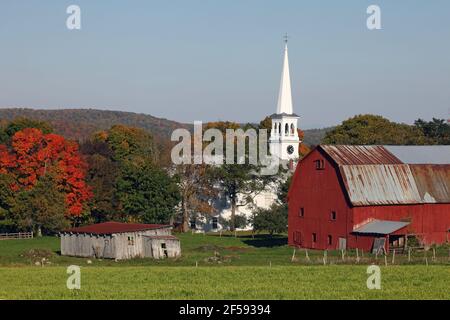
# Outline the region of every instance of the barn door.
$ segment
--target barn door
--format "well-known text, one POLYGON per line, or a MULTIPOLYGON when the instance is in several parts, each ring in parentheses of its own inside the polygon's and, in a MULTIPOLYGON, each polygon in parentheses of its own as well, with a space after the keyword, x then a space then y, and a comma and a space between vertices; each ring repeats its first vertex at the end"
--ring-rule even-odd
POLYGON ((342 250, 346 250, 346 242, 347 242, 346 238, 339 238, 338 244, 339 248, 337 249, 342 250))
POLYGON ((374 242, 373 247, 372 253, 375 254, 386 253, 385 247, 386 239, 384 238, 375 238, 374 242))
POLYGON ((161 257, 164 258, 168 258, 168 252, 167 248, 166 243, 161 243, 161 250, 162 252, 161 257))

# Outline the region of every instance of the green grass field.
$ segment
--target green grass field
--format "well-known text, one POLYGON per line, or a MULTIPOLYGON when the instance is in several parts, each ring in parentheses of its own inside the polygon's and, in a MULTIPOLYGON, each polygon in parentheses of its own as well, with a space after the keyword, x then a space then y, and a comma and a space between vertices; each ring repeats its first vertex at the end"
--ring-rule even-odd
POLYGON ((59 239, 51 237, 28 240, 10 240, 0 241, 0 299, 450 299, 450 265, 447 248, 438 249, 434 260, 430 252, 414 252, 410 263, 404 255, 398 255, 393 265, 391 257, 376 258, 365 253, 357 264, 355 252, 348 251, 343 261, 340 252, 328 252, 327 264, 323 266, 323 252, 309 251, 309 261, 304 251, 298 251, 292 262, 293 249, 287 246, 285 236, 269 239, 265 236, 253 238, 246 234, 236 238, 231 236, 181 234, 182 257, 178 259, 157 261, 146 259, 136 259, 128 261, 99 260, 82 258, 65 257, 58 255, 59 239), (81 266, 81 290, 70 291, 66 287, 66 267, 73 264, 81 266), (381 267, 382 290, 367 290, 367 266, 374 263, 381 267), (37 264, 43 256, 47 257, 42 266, 37 264))

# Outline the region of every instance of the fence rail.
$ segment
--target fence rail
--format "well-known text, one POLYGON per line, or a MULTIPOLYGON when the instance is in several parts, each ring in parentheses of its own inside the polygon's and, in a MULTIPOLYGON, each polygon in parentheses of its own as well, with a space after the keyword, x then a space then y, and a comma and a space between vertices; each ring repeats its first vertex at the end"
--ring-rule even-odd
POLYGON ((17 239, 29 239, 33 238, 33 232, 20 232, 18 233, 0 233, 0 240, 17 239))

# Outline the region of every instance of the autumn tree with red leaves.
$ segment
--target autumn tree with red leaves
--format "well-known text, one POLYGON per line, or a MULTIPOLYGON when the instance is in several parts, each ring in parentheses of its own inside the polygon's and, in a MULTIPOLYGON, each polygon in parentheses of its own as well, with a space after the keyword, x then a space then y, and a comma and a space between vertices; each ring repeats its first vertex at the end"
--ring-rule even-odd
POLYGON ((55 181, 57 190, 64 194, 66 211, 65 216, 69 218, 78 218, 82 216, 85 211, 87 201, 91 198, 92 194, 90 189, 85 182, 85 176, 86 166, 78 151, 78 146, 75 142, 69 141, 58 135, 50 133, 44 134, 40 129, 32 128, 26 128, 17 132, 13 135, 9 145, 0 145, 0 174, 5 174, 13 178, 10 187, 15 192, 30 190, 34 188, 40 179, 44 177, 48 174, 53 176, 55 181))

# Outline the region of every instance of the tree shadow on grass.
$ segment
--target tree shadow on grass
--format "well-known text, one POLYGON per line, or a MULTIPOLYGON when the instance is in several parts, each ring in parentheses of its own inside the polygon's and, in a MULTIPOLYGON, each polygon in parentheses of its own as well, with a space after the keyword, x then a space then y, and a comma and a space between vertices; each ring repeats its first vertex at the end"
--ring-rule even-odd
POLYGON ((250 236, 240 237, 243 239, 242 242, 250 246, 257 247, 257 248, 268 247, 278 247, 287 245, 288 240, 286 236, 276 235, 272 237, 269 236, 271 235, 255 235, 254 237, 250 236))

